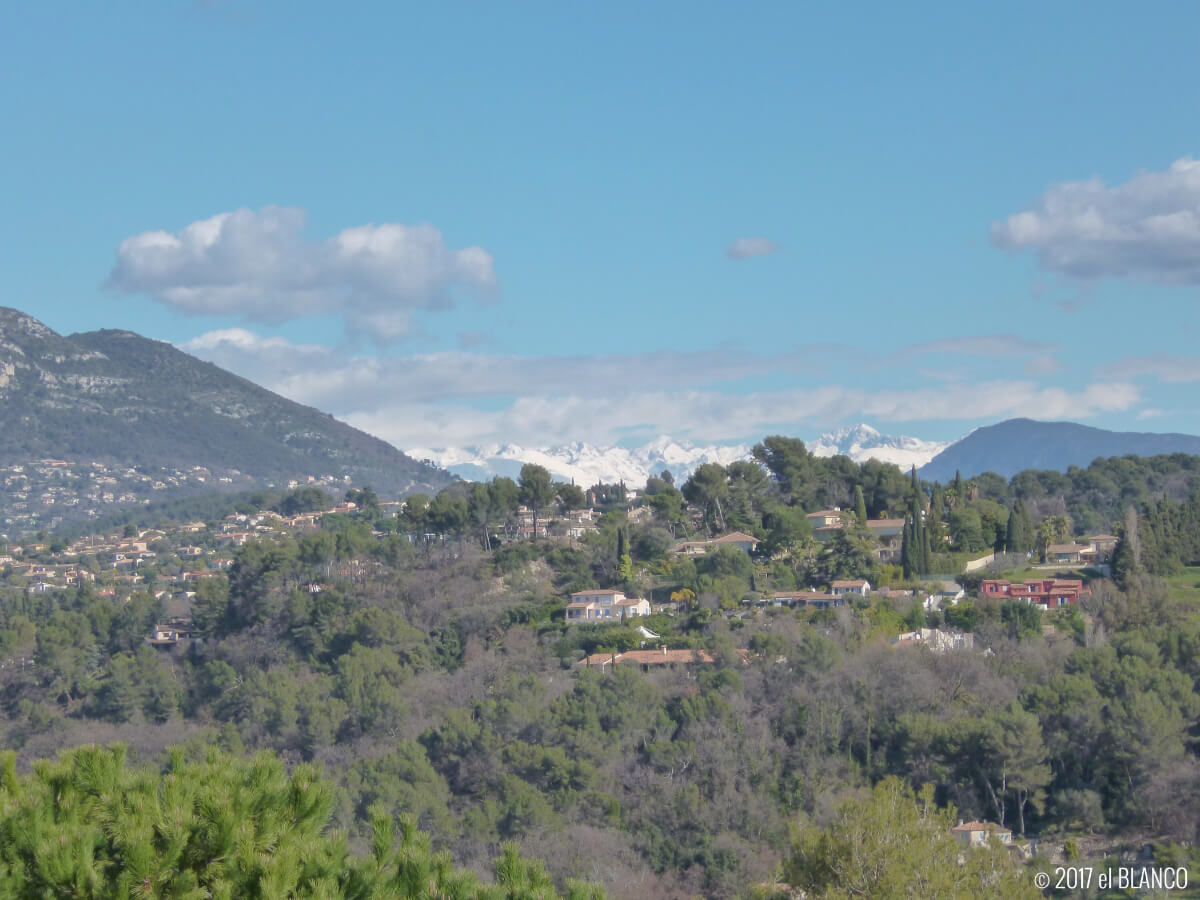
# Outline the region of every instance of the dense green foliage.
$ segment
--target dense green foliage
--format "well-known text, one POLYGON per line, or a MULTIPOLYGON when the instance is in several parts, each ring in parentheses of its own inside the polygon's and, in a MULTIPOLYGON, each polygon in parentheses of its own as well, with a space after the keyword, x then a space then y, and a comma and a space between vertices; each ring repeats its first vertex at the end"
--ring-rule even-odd
POLYGON ((877 900, 969 900, 985 897, 1001 900, 1032 900, 1043 895, 1034 886, 1031 874, 1021 870, 999 844, 967 849, 950 834, 956 818, 953 809, 938 809, 928 786, 917 796, 896 778, 882 780, 866 800, 848 800, 840 806, 832 823, 825 829, 810 827, 798 834, 793 853, 784 867, 786 881, 816 900, 861 897, 877 900))
MULTIPOLYGON (((771 437, 755 450, 762 462, 703 468, 677 488, 669 478, 652 479, 636 506, 620 486, 596 486, 603 514, 593 535, 516 541, 522 485, 508 478, 413 497, 398 517, 387 517, 364 491, 355 514, 324 517, 319 530, 247 543, 226 573, 199 581, 189 605, 204 640, 168 651, 141 642, 164 608, 147 592, 122 601, 89 588, 43 595, 26 590, 12 574, 0 580, 0 662, 0 743, 18 749, 23 762, 87 740, 124 740, 142 759, 170 767, 165 748, 182 744, 189 759, 205 759, 209 749, 272 751, 291 766, 320 763, 331 774, 331 818, 353 847, 369 847, 382 812, 401 828, 408 815, 460 864, 482 872, 504 840, 541 859, 561 892, 570 877, 602 882, 619 897, 735 896, 782 873, 819 895, 854 889, 799 861, 789 831, 798 824, 827 873, 867 812, 842 804, 890 776, 915 788, 930 782, 936 803, 1049 840, 1082 834, 1109 841, 1194 842, 1199 835, 1200 612, 1194 569, 1167 585, 1147 549, 1120 586, 1097 580, 1079 608, 1043 613, 1027 605, 975 597, 938 612, 903 594, 859 599, 830 610, 747 609, 758 597, 853 576, 901 585, 901 568, 883 563, 857 509, 921 522, 932 570, 1013 539, 1034 549, 1080 528, 1059 500, 994 477, 925 485, 892 467, 812 457, 800 442, 771 437), (716 663, 688 669, 595 671, 576 665, 582 655, 638 649, 647 639, 632 625, 565 625, 565 594, 603 585, 676 605, 638 622, 659 636, 650 643, 708 650, 716 663), (888 638, 929 625, 971 632, 976 648, 940 653, 894 647, 888 638), (695 557, 671 554, 673 542, 737 528, 761 538, 753 556, 729 546, 695 557), (840 533, 820 546, 803 514, 837 504, 847 510, 840 533)), ((1191 463, 1168 459, 1105 463, 1126 474, 1115 495, 1064 488, 1056 497, 1087 496, 1092 511, 1139 503, 1136 484, 1179 536, 1191 463), (1154 493, 1164 471, 1172 488, 1154 493)), ((532 472, 524 492, 548 516, 578 504, 572 492, 543 493, 532 472)), ((902 892, 913 870, 903 855, 885 858, 890 889, 902 892)), ((890 802, 897 830, 913 826, 910 796, 890 802)), ((925 810, 922 826, 934 857, 946 849, 933 835, 943 820, 925 810)), ((1154 523, 1138 529, 1167 547, 1154 523)))
MULTIPOLYGON (((249 760, 210 752, 197 761, 174 751, 163 771, 126 767, 123 747, 78 749, 55 762, 42 762, 32 775, 17 776, 12 753, 0 758, 0 893, 9 898, 73 897, 103 900, 133 897, 239 900, 286 898, 340 898, 367 900, 548 900, 559 897, 543 865, 520 858, 515 845, 506 845, 494 866, 495 883, 484 883, 472 872, 454 869, 448 854, 433 852, 428 837, 417 829, 411 817, 401 819, 398 833, 390 816, 372 809, 368 855, 351 856, 343 839, 326 831, 334 793, 311 766, 299 766, 289 774, 275 757, 263 754, 249 760)), ((573 881, 566 886, 566 900, 603 900, 600 889, 573 881)))

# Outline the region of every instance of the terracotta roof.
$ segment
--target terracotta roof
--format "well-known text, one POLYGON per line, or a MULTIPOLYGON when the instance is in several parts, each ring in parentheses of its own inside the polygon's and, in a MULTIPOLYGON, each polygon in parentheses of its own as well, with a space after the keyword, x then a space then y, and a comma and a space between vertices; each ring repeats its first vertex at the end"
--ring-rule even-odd
POLYGON ((959 832, 988 831, 998 831, 1005 832, 1010 830, 995 823, 978 821, 965 822, 953 827, 952 831, 959 832))
POLYGON ((713 540, 712 543, 716 544, 727 543, 738 543, 745 542, 760 543, 759 539, 751 535, 741 532, 732 532, 732 533, 722 536, 713 540))
POLYGON ((571 597, 598 596, 614 595, 619 594, 623 595, 623 591, 616 589, 590 589, 579 591, 572 593, 571 597))
MULTIPOLYGON (((705 650, 683 649, 672 650, 659 648, 652 650, 633 650, 622 653, 595 653, 578 662, 583 666, 605 666, 614 663, 629 663, 643 665, 696 664, 712 664, 717 660, 713 654, 705 650)), ((744 665, 749 663, 749 651, 745 649, 736 650, 744 665)))
POLYGON ((628 663, 654 665, 703 663, 710 664, 716 660, 708 651, 688 649, 666 650, 657 650, 645 650, 627 651, 623 653, 595 653, 581 661, 579 665, 592 666, 602 666, 617 663, 628 663))
POLYGON ((837 599, 831 594, 822 592, 808 591, 788 591, 786 592, 773 592, 773 599, 780 599, 787 598, 809 600, 830 600, 837 599))
POLYGON ((832 587, 860 587, 865 586, 869 583, 863 579, 857 579, 853 580, 836 580, 832 583, 832 587))
POLYGON ((806 514, 806 517, 811 518, 820 516, 829 517, 836 517, 842 515, 842 510, 834 508, 836 509, 829 509, 817 511, 806 514))
POLYGON ((903 527, 906 519, 900 518, 895 518, 891 519, 883 519, 869 520, 867 523, 867 528, 903 527))

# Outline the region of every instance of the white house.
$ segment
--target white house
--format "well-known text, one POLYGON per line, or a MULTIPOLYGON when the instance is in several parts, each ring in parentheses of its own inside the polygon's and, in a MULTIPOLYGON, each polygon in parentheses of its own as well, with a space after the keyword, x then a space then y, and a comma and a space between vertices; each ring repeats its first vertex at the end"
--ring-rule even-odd
POLYGON ((830 593, 836 597, 842 597, 848 594, 857 594, 864 597, 870 592, 871 587, 868 581, 864 579, 856 579, 854 580, 837 580, 832 583, 830 593))
POLYGON ((954 837, 966 846, 976 846, 991 842, 1002 844, 1011 844, 1012 836, 1011 831, 995 823, 979 821, 961 822, 951 830, 954 837))
POLYGON ((645 598, 627 598, 622 591, 611 589, 593 589, 573 593, 566 610, 566 620, 568 624, 575 624, 620 621, 626 619, 651 615, 650 603, 645 598))

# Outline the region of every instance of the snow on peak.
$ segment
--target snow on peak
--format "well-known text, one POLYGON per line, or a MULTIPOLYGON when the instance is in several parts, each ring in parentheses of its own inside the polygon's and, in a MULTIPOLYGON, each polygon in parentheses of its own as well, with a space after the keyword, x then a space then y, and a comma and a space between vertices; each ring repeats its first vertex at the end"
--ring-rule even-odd
MULTIPOLYGON (((610 447, 604 448, 581 442, 546 448, 527 448, 512 444, 494 444, 462 448, 414 449, 407 452, 419 459, 428 459, 467 480, 488 480, 495 476, 517 477, 523 464, 532 463, 544 466, 556 480, 567 481, 586 487, 600 482, 611 483, 623 482, 632 487, 643 485, 648 477, 669 470, 679 484, 703 463, 716 463, 723 466, 751 457, 751 445, 704 446, 662 435, 637 448, 610 447)), ((887 436, 867 425, 856 425, 822 435, 808 446, 816 456, 846 455, 858 462, 875 459, 907 469, 914 465, 920 468, 948 445, 916 438, 887 436)))
POLYGON ((408 452, 418 459, 426 458, 467 480, 487 480, 494 476, 516 477, 522 465, 532 463, 544 466, 556 480, 571 481, 582 486, 590 486, 599 482, 610 483, 624 482, 631 487, 643 485, 649 476, 668 470, 680 482, 701 464, 713 462, 723 465, 750 457, 750 445, 700 447, 662 435, 640 448, 602 448, 583 442, 541 449, 522 448, 511 444, 461 448, 415 449, 408 452))
POLYGON ((844 455, 860 463, 870 459, 894 464, 905 470, 913 466, 921 467, 948 446, 948 442, 928 441, 912 437, 884 435, 869 425, 859 424, 822 435, 809 445, 809 450, 815 455, 821 457, 844 455))

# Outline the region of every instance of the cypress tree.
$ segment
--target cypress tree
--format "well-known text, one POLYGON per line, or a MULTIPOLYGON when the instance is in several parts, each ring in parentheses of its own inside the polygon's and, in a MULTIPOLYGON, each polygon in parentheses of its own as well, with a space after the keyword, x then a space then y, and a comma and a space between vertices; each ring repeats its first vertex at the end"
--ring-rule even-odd
POLYGON ((911 499, 908 519, 911 523, 909 535, 911 549, 910 564, 913 575, 925 574, 927 570, 925 549, 926 537, 926 531, 918 496, 914 494, 911 499))
POLYGON ((1111 564, 1112 577, 1119 587, 1125 590, 1130 579, 1142 571, 1142 552, 1138 513, 1130 506, 1126 511, 1122 526, 1118 529, 1119 538, 1113 553, 1111 564))
POLYGON ((1011 553, 1026 553, 1033 549, 1034 541, 1034 531, 1031 518, 1023 502, 1018 499, 1010 511, 1005 536, 1005 549, 1011 553))
POLYGON ((1006 529, 1005 542, 1005 548, 1007 552, 1014 553, 1027 552, 1028 535, 1025 533, 1023 517, 1025 513, 1023 503, 1018 499, 1010 510, 1006 529))
POLYGON ((942 547, 943 539, 945 533, 943 524, 944 506, 945 501, 944 492, 940 484, 935 484, 933 488, 929 512, 926 518, 926 527, 929 533, 930 544, 934 547, 942 547))
POLYGON ((855 512, 861 526, 865 527, 868 520, 866 505, 864 496, 861 485, 855 485, 855 512))
POLYGON ((906 517, 902 533, 901 562, 904 580, 910 580, 914 575, 914 547, 913 524, 910 517, 906 517))

